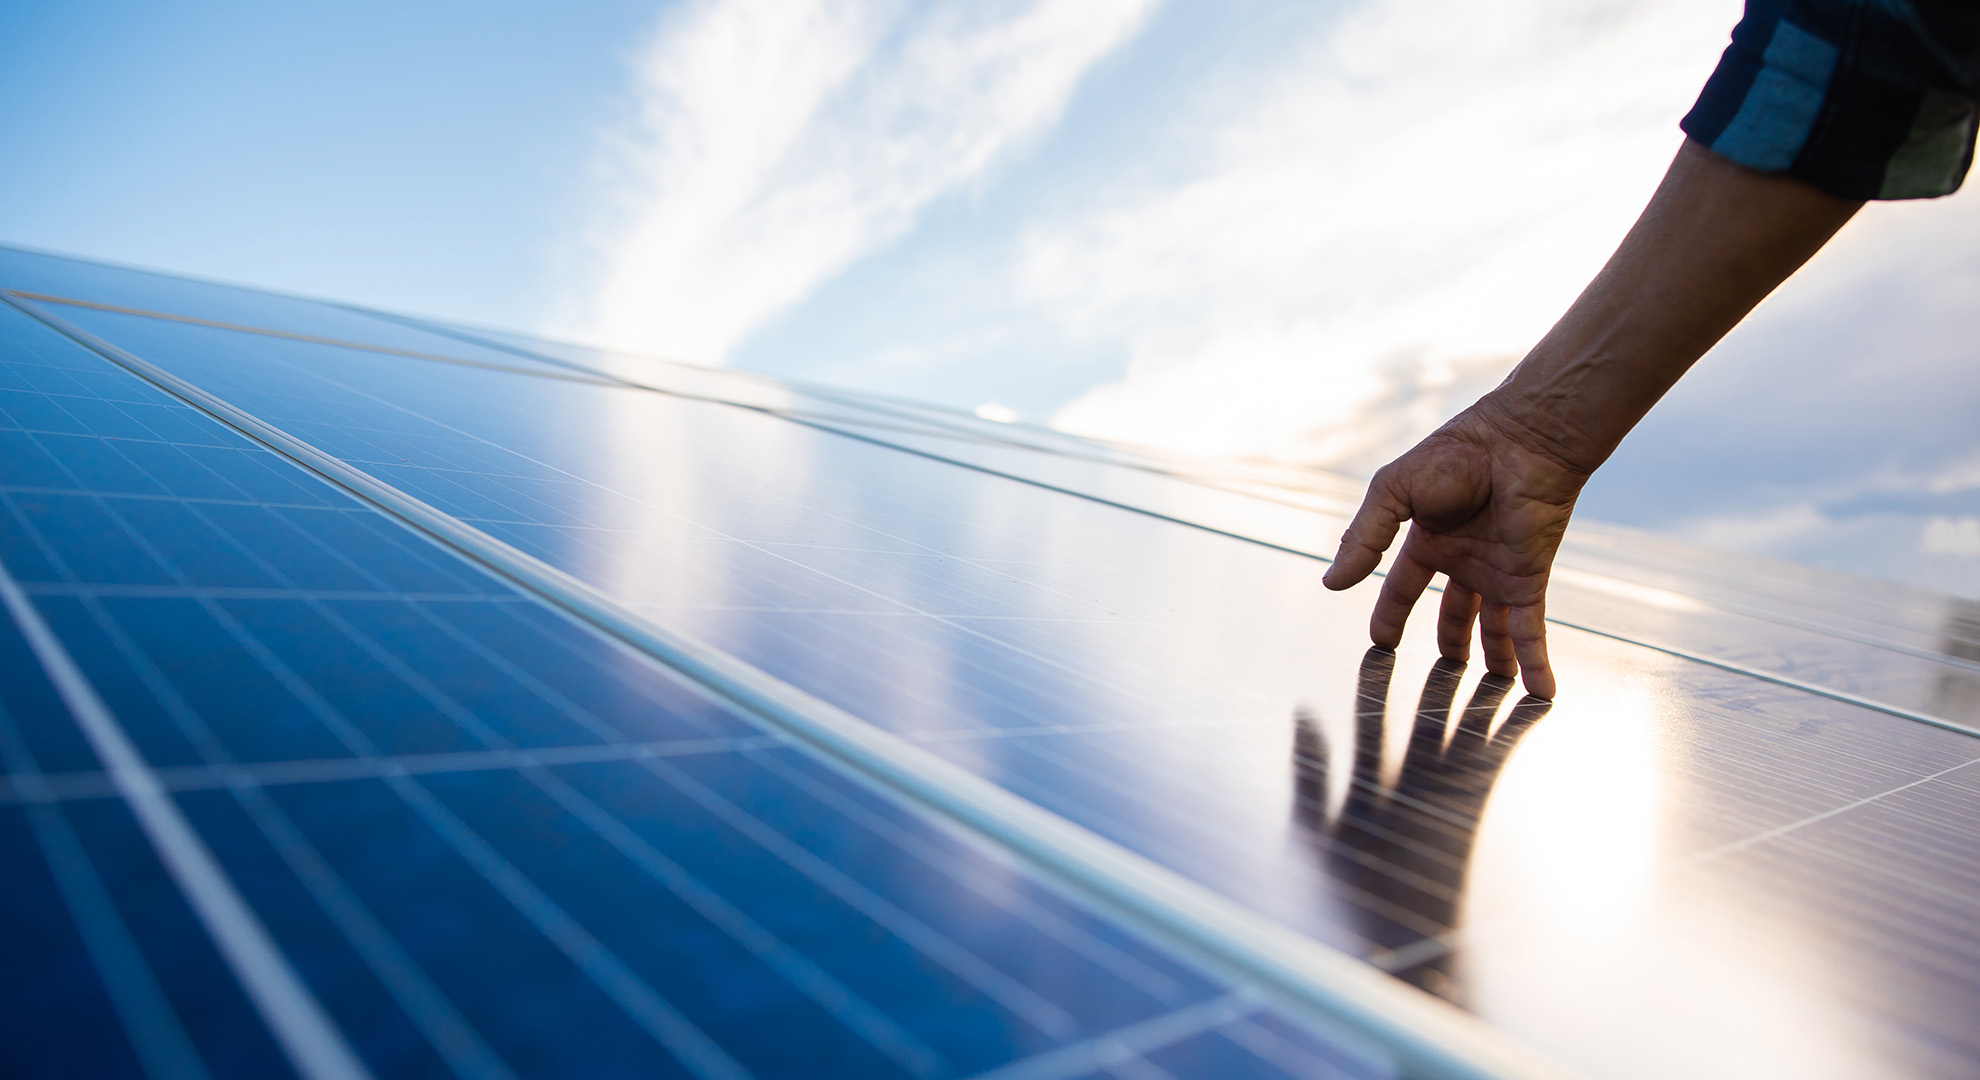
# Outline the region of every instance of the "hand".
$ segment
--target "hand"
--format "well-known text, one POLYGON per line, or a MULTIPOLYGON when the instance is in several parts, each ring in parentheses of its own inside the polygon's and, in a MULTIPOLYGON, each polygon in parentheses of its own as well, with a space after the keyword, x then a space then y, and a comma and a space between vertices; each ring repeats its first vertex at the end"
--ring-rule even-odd
POLYGON ((1460 662, 1469 658, 1472 623, 1477 622, 1488 669, 1499 676, 1521 675, 1528 693, 1551 700, 1557 688, 1545 645, 1545 594, 1552 561, 1588 472, 1569 465, 1490 394, 1376 473, 1323 581, 1330 590, 1346 589, 1372 573, 1405 520, 1413 524, 1384 582, 1371 619, 1370 635, 1376 645, 1392 649, 1399 643, 1411 609, 1436 572, 1448 575, 1437 627, 1442 656, 1460 662))
POLYGON ((1651 201, 1611 260, 1504 384, 1377 473, 1324 581, 1330 589, 1346 589, 1372 572, 1404 521, 1414 521, 1375 605, 1369 633, 1379 647, 1398 645, 1409 611, 1436 572, 1448 575, 1437 636, 1444 657, 1467 659, 1473 620, 1478 623, 1488 667, 1498 675, 1521 673, 1529 693, 1550 700, 1556 691, 1545 642, 1544 600, 1551 565, 1580 489, 1632 427, 1699 357, 1829 239, 1861 207, 1792 178, 1747 170, 1687 140, 1651 201))

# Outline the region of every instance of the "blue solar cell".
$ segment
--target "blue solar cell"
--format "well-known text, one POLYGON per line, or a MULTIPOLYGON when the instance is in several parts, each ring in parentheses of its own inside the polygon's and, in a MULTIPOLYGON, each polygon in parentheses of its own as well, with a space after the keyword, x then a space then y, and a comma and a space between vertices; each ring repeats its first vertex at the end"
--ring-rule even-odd
POLYGON ((87 858, 101 878, 117 912, 208 1071, 216 1078, 289 1076, 289 1066, 255 1008, 160 861, 131 813, 120 803, 98 800, 79 800, 63 805, 87 858))
POLYGON ((105 494, 163 494, 165 489, 126 455, 118 444, 93 435, 76 435, 35 434, 34 439, 59 460, 81 488, 105 494))
MULTIPOLYGON (((81 433, 88 430, 87 426, 38 387, 25 390, 10 390, 0 394, 0 413, 4 413, 11 426, 31 431, 63 433, 81 433)), ((73 392, 81 389, 78 385, 73 392)))
POLYGON ((170 585, 176 580, 172 568, 160 562, 118 516, 110 500, 91 494, 63 495, 20 494, 12 498, 13 507, 30 530, 65 564, 70 574, 95 583, 119 585, 170 585))
MULTIPOLYGON (((102 438, 160 441, 164 437, 131 414, 129 405, 87 395, 79 383, 73 392, 59 398, 43 397, 51 412, 57 407, 75 423, 74 431, 102 438)), ((53 430, 23 422, 22 427, 40 430, 53 430)))
POLYGON ((26 722, 35 718, 60 716, 64 707, 23 636, 11 620, 0 620, 0 711, 12 718, 3 730, 14 744, 7 746, 9 773, 35 773, 42 769, 57 771, 91 770, 100 766, 81 733, 71 725, 26 722))
POLYGON ((551 935, 488 880, 487 870, 450 845, 435 824, 431 796, 407 798, 384 780, 285 787, 272 796, 304 838, 492 1049, 516 1071, 536 1075, 631 1075, 647 1069, 662 1075, 687 1075, 614 996, 562 952, 551 935))
POLYGON ((116 451, 144 473, 158 488, 178 497, 211 500, 217 505, 224 500, 240 500, 249 497, 240 487, 229 482, 194 455, 225 461, 246 456, 248 452, 235 450, 205 452, 206 448, 184 448, 170 443, 126 439, 112 444, 116 451))
MULTIPOLYGON (((13 1077, 127 1076, 140 1074, 141 1064, 124 1037, 116 1008, 98 972, 134 950, 127 940, 98 946, 105 957, 92 964, 92 953, 69 914, 69 908, 42 852, 45 846, 66 852, 75 845, 72 834, 56 806, 0 807, 0 865, 7 867, 8 886, 0 891, 0 924, 8 928, 0 937, 0 963, 9 975, 0 985, 0 1070, 13 1077), (36 833, 59 835, 50 843, 36 833)), ((71 887, 83 894, 70 903, 108 908, 109 900, 91 873, 89 882, 71 887)), ((135 1011, 161 999, 162 995, 128 1006, 135 1011)), ((71 857, 71 866, 81 863, 79 852, 71 857)), ((197 1062, 189 1052, 180 1060, 197 1062)))
POLYGON ((378 1075, 440 1075, 448 1064, 435 1045, 446 1045, 412 1019, 421 1011, 409 988, 393 983, 419 976, 381 956, 366 957, 365 951, 396 952, 374 924, 364 925, 363 915, 318 898, 341 888, 332 871, 305 851, 307 844, 272 806, 267 792, 254 787, 225 792, 188 792, 177 798, 187 817, 226 868, 233 883, 284 946, 284 954, 328 1008, 334 1020, 378 1075), (315 879, 316 894, 303 882, 306 874, 315 879), (337 916, 352 924, 340 929, 337 916))
POLYGON ((8 479, 11 487, 73 489, 76 485, 75 480, 56 460, 37 437, 24 431, 0 430, 0 452, 8 463, 8 479))
POLYGON ((372 592, 389 588, 383 577, 366 571, 317 539, 322 529, 344 520, 347 515, 339 510, 310 507, 277 507, 261 504, 215 501, 200 506, 201 516, 230 538, 230 542, 252 552, 257 563, 295 589, 324 592, 372 592))
MULTIPOLYGON (((178 700, 160 695, 170 689, 170 681, 131 644, 131 628, 112 620, 103 601, 93 596, 40 593, 33 598, 41 615, 67 643, 78 667, 99 694, 121 717, 129 738, 152 765, 187 766, 203 761, 194 733, 187 731, 173 712, 178 700)), ((233 664, 232 657, 211 656, 203 649, 192 654, 190 669, 174 673, 195 678, 207 670, 224 670, 233 664)), ((201 625, 193 624, 167 634, 176 646, 200 640, 201 625)), ((230 708, 215 719, 222 724, 259 724, 259 718, 230 708)), ((255 686, 248 685, 238 703, 245 705, 256 701, 255 686)), ((34 731, 65 730, 58 721, 32 726, 34 731)), ((269 718, 274 725, 293 724, 293 720, 276 711, 269 718)), ((42 768, 54 771, 65 767, 47 760, 42 768)), ((51 718, 62 716, 61 710, 46 714, 51 718)))

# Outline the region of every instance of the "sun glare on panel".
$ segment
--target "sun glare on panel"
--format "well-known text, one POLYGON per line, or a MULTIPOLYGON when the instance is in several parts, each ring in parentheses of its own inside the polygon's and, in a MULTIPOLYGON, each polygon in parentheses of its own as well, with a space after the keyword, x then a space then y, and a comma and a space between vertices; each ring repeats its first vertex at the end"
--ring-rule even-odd
POLYGON ((1481 823, 1472 908, 1489 923, 1491 905, 1508 900, 1525 908, 1541 907, 1561 930, 1599 937, 1626 931, 1646 897, 1656 864, 1661 796, 1654 705, 1642 688, 1625 681, 1581 687, 1557 703, 1548 717, 1525 737, 1501 776, 1481 823))
POLYGON ((1672 712, 1687 706, 1683 696, 1669 693, 1671 671, 1655 660, 1640 667, 1620 665, 1562 695, 1549 715, 1526 736, 1508 763, 1485 810, 1466 895, 1460 946, 1470 1004, 1494 1024, 1535 1039, 1544 1033, 1566 1063, 1628 1077, 1691 1076, 1707 1066, 1736 1074, 1823 1077, 1869 1075, 1870 1055, 1859 1023, 1823 990, 1836 976, 1800 936, 1803 927, 1734 919, 1710 901, 1728 887, 1723 879, 1690 875, 1669 860, 1674 841, 1659 825, 1680 819, 1691 796, 1668 779, 1687 775, 1682 748, 1666 739, 1697 719, 1672 712), (1635 1039, 1644 1015, 1662 1016, 1683 1038, 1650 1040, 1632 1057, 1618 1060, 1613 1048, 1635 1039), (1601 978, 1609 970, 1655 975, 1618 981, 1601 978), (1560 1033, 1563 1017, 1574 1017, 1574 1034, 1560 1033))

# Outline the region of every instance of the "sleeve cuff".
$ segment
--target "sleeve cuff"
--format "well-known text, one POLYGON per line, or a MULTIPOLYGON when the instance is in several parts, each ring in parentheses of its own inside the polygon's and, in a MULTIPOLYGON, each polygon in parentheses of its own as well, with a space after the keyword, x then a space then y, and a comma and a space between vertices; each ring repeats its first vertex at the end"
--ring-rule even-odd
POLYGON ((1718 67, 1680 126, 1690 137, 1731 161, 1761 171, 1793 176, 1841 198, 1904 199, 1942 196, 1958 189, 1971 163, 1979 111, 1963 73, 1944 62, 1950 50, 1932 39, 1920 21, 1882 7, 1758 0, 1750 5, 1718 67))

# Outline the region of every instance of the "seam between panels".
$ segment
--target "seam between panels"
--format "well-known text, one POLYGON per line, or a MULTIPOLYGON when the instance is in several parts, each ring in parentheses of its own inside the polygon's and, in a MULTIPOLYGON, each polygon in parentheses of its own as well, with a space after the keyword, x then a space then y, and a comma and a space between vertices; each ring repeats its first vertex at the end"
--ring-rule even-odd
MULTIPOLYGON (((1018 474, 903 445, 836 425, 858 422, 849 418, 811 417, 775 407, 663 388, 462 331, 347 305, 332 305, 362 315, 423 330, 567 370, 571 375, 529 371, 431 354, 191 318, 22 291, 0 289, 11 304, 99 352, 111 347, 40 307, 41 302, 97 309, 241 332, 524 375, 636 390, 754 412, 824 433, 995 477, 1318 562, 1331 563, 1332 557, 1302 548, 1270 541, 1018 474)), ((1548 615, 1547 622, 1792 689, 1979 739, 1980 728, 1707 654, 1600 629, 1548 615)), ((1700 598, 1699 603, 1733 614, 1960 667, 1973 666, 1921 650, 1767 614, 1738 604, 1700 598)), ((1228 494, 1257 497, 1165 469, 1127 465, 1228 494)), ((1294 509, 1311 509, 1269 497, 1268 501, 1294 509)), ((1054 455, 1057 451, 1034 447, 1021 448, 1054 455)), ((1387 576, 1378 569, 1371 576, 1387 576)))
POLYGON ((1906 720, 1974 738, 1980 738, 1980 728, 1803 680, 1672 646, 1646 641, 1580 624, 1550 617, 1549 621, 1566 628, 1577 630, 1599 637, 1640 647, 1699 664, 1906 720))
POLYGON ((292 1064, 309 1080, 354 1080, 372 1075, 298 974, 126 732, 6 568, 0 564, 0 606, 7 610, 162 864, 292 1064))
MULTIPOLYGON (((1095 440, 1100 447, 1149 460, 1139 461, 1110 460, 982 431, 973 431, 956 425, 963 415, 924 418, 893 402, 863 401, 821 385, 781 380, 738 369, 719 369, 722 373, 773 385, 785 385, 813 398, 882 415, 902 424, 919 425, 919 429, 878 424, 856 417, 836 417, 752 404, 724 397, 671 390, 487 336, 484 332, 343 304, 332 305, 364 316, 551 365, 598 379, 611 379, 616 385, 687 399, 759 411, 798 423, 844 423, 1035 453, 1051 457, 1124 468, 1198 486, 1211 491, 1257 499, 1292 509, 1313 510, 1309 504, 1240 490, 1160 463, 1160 457, 1149 448, 1095 440)), ((691 368, 696 365, 662 358, 632 357, 662 364, 691 368)), ((988 469, 993 474, 1028 484, 1042 483, 1033 479, 988 469)), ((1101 499, 1105 503, 1142 513, 1140 508, 1101 499)), ((1292 492, 1302 490, 1259 480, 1264 486, 1281 486, 1292 492)), ((833 429, 820 428, 855 438, 859 436, 833 429)), ((943 457, 937 458, 952 464, 965 464, 943 457)), ((888 443, 894 449, 909 449, 888 443)))
POLYGON ((1226 978, 1254 987, 1297 1020, 1364 1053, 1395 1059, 1409 1075, 1471 1079, 1565 1077, 1572 1074, 1463 1011, 1267 918, 1206 887, 1036 805, 936 755, 734 658, 634 613, 572 576, 502 542, 34 305, 7 296, 8 302, 46 325, 579 623, 621 648, 685 678, 836 768, 895 799, 937 815, 1017 856, 1045 879, 1226 978))

